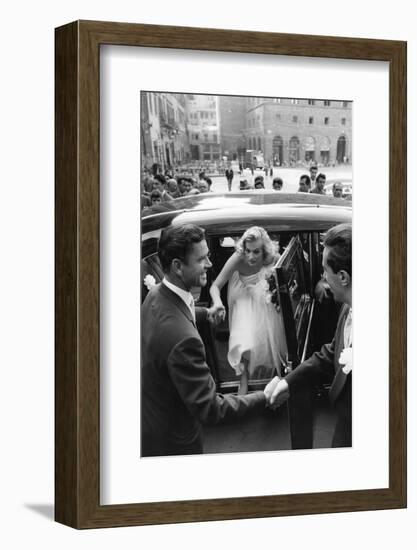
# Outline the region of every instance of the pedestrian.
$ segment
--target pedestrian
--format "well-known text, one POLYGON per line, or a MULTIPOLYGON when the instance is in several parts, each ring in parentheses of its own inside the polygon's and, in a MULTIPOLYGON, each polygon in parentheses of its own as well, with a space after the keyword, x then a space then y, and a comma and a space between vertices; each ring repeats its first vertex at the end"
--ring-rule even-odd
POLYGON ((180 195, 178 188, 177 180, 174 178, 172 178, 168 180, 167 185, 167 190, 170 195, 174 198, 178 198, 180 195))
POLYGON ((299 183, 299 187, 298 192, 308 193, 310 188, 311 182, 310 178, 307 174, 303 174, 300 178, 299 183))
POLYGON ((151 206, 154 206, 160 204, 162 201, 162 196, 161 192, 157 189, 155 189, 151 192, 150 196, 151 206))
POLYGON ((281 191, 283 186, 283 180, 279 177, 275 177, 273 180, 272 185, 272 189, 276 191, 281 191))
POLYGON ((321 173, 316 176, 316 183, 314 187, 310 190, 310 193, 324 195, 326 194, 324 189, 325 181, 326 183, 326 178, 325 174, 321 173))
POLYGON ((206 179, 202 179, 204 180, 200 180, 200 181, 198 184, 198 189, 200 193, 204 193, 209 192, 209 187, 207 182, 206 179))
POLYGON ((339 182, 335 182, 332 188, 333 196, 337 198, 342 198, 343 194, 343 187, 341 183, 339 182))
POLYGON ((231 191, 233 176, 234 178, 234 173, 231 167, 229 166, 225 171, 225 176, 227 180, 228 189, 229 193, 231 191))
POLYGON ((167 188, 167 181, 165 177, 161 174, 157 174, 154 179, 153 182, 153 191, 156 190, 160 191, 161 197, 161 201, 163 202, 173 200, 173 197, 168 193, 167 188))
POLYGON ((180 196, 184 196, 188 194, 191 190, 193 188, 193 184, 192 179, 186 176, 180 176, 178 180, 178 187, 180 194, 180 196))
POLYGON ((258 176, 255 178, 254 185, 255 189, 265 189, 264 180, 263 176, 258 176))
POLYGON ((318 170, 317 164, 313 163, 314 164, 311 164, 309 171, 310 171, 310 175, 311 185, 315 186, 315 182, 318 170))

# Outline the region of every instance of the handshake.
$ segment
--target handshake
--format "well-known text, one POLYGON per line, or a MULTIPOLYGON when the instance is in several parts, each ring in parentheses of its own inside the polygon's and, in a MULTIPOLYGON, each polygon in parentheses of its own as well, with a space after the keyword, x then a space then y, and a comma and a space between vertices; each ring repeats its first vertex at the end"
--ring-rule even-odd
POLYGON ((288 384, 284 378, 280 379, 277 375, 268 383, 264 390, 267 406, 273 410, 277 408, 281 405, 288 399, 289 395, 289 388, 288 384))

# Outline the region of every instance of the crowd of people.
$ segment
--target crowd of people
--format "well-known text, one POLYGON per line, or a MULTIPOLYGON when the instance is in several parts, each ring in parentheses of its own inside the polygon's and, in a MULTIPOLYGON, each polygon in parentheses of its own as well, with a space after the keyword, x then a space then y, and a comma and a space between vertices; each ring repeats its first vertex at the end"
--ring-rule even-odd
POLYGON ((213 303, 209 308, 195 306, 192 288, 207 286, 207 271, 212 265, 204 230, 196 225, 173 226, 163 230, 158 243, 158 254, 164 274, 162 282, 152 287, 143 302, 141 318, 146 330, 142 330, 141 395, 141 456, 159 456, 202 453, 204 448, 202 427, 261 412, 266 407, 277 408, 300 388, 313 387, 319 383, 330 383, 329 399, 335 408, 337 418, 332 445, 336 447, 351 446, 352 330, 352 224, 340 224, 330 229, 324 237, 323 275, 336 301, 342 304, 334 338, 287 375, 281 368, 286 351, 285 335, 279 313, 266 303, 264 294, 257 291, 265 281, 264 273, 277 258, 278 248, 262 227, 250 227, 236 244, 235 252, 223 267, 210 290, 213 303), (205 348, 198 329, 206 321, 215 325, 225 318, 226 310, 220 298, 220 289, 229 282, 228 309, 230 334, 228 359, 231 367, 242 377, 239 394, 222 394, 216 391, 216 385, 206 360, 205 348), (269 382, 262 391, 247 392, 247 377, 261 364, 269 367, 269 382))
MULTIPOLYGON (((141 209, 151 207, 160 203, 184 196, 210 192, 213 182, 203 169, 198 175, 180 171, 176 169, 175 173, 169 170, 164 173, 159 172, 155 173, 146 169, 141 180, 141 209)), ((238 171, 240 191, 266 189, 265 181, 268 177, 271 181, 268 185, 272 191, 285 191, 284 180, 280 177, 273 177, 273 168, 265 167, 265 176, 260 174, 250 178, 253 182, 246 178, 243 169, 238 171)), ((325 195, 326 174, 319 172, 317 165, 313 164, 309 167, 309 173, 300 175, 298 192, 325 195)), ((232 184, 236 175, 230 165, 222 173, 226 179, 228 191, 232 191, 232 184)), ((332 189, 333 197, 343 198, 343 187, 341 182, 334 182, 332 189)))
POLYGON ((178 173, 174 176, 172 172, 166 170, 165 174, 160 173, 152 174, 146 170, 141 181, 141 207, 144 208, 153 206, 162 202, 169 201, 187 195, 211 192, 212 180, 204 171, 199 173, 198 178, 186 173, 178 173))

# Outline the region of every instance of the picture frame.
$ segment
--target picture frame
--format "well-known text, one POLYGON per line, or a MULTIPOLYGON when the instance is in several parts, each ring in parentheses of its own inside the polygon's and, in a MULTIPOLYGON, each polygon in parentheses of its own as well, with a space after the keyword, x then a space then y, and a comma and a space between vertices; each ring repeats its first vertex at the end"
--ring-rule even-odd
POLYGON ((396 41, 270 33, 87 21, 77 21, 57 28, 55 36, 56 116, 55 205, 56 251, 55 409, 55 520, 77 529, 281 516, 307 514, 402 508, 406 506, 406 165, 406 42, 396 41), (105 505, 100 504, 100 189, 100 49, 102 45, 167 48, 341 59, 384 61, 389 63, 389 290, 389 487, 377 489, 196 500, 105 505))

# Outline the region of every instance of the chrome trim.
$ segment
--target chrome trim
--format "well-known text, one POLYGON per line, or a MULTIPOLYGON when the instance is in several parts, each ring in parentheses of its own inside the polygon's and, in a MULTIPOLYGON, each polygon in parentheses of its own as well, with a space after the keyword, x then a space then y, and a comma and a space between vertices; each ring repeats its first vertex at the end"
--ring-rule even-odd
POLYGON ((315 304, 315 300, 312 301, 312 302, 309 320, 305 341, 303 352, 301 359, 301 363, 305 361, 307 350, 307 346, 309 341, 309 337, 311 329, 312 321, 314 312, 315 304))

